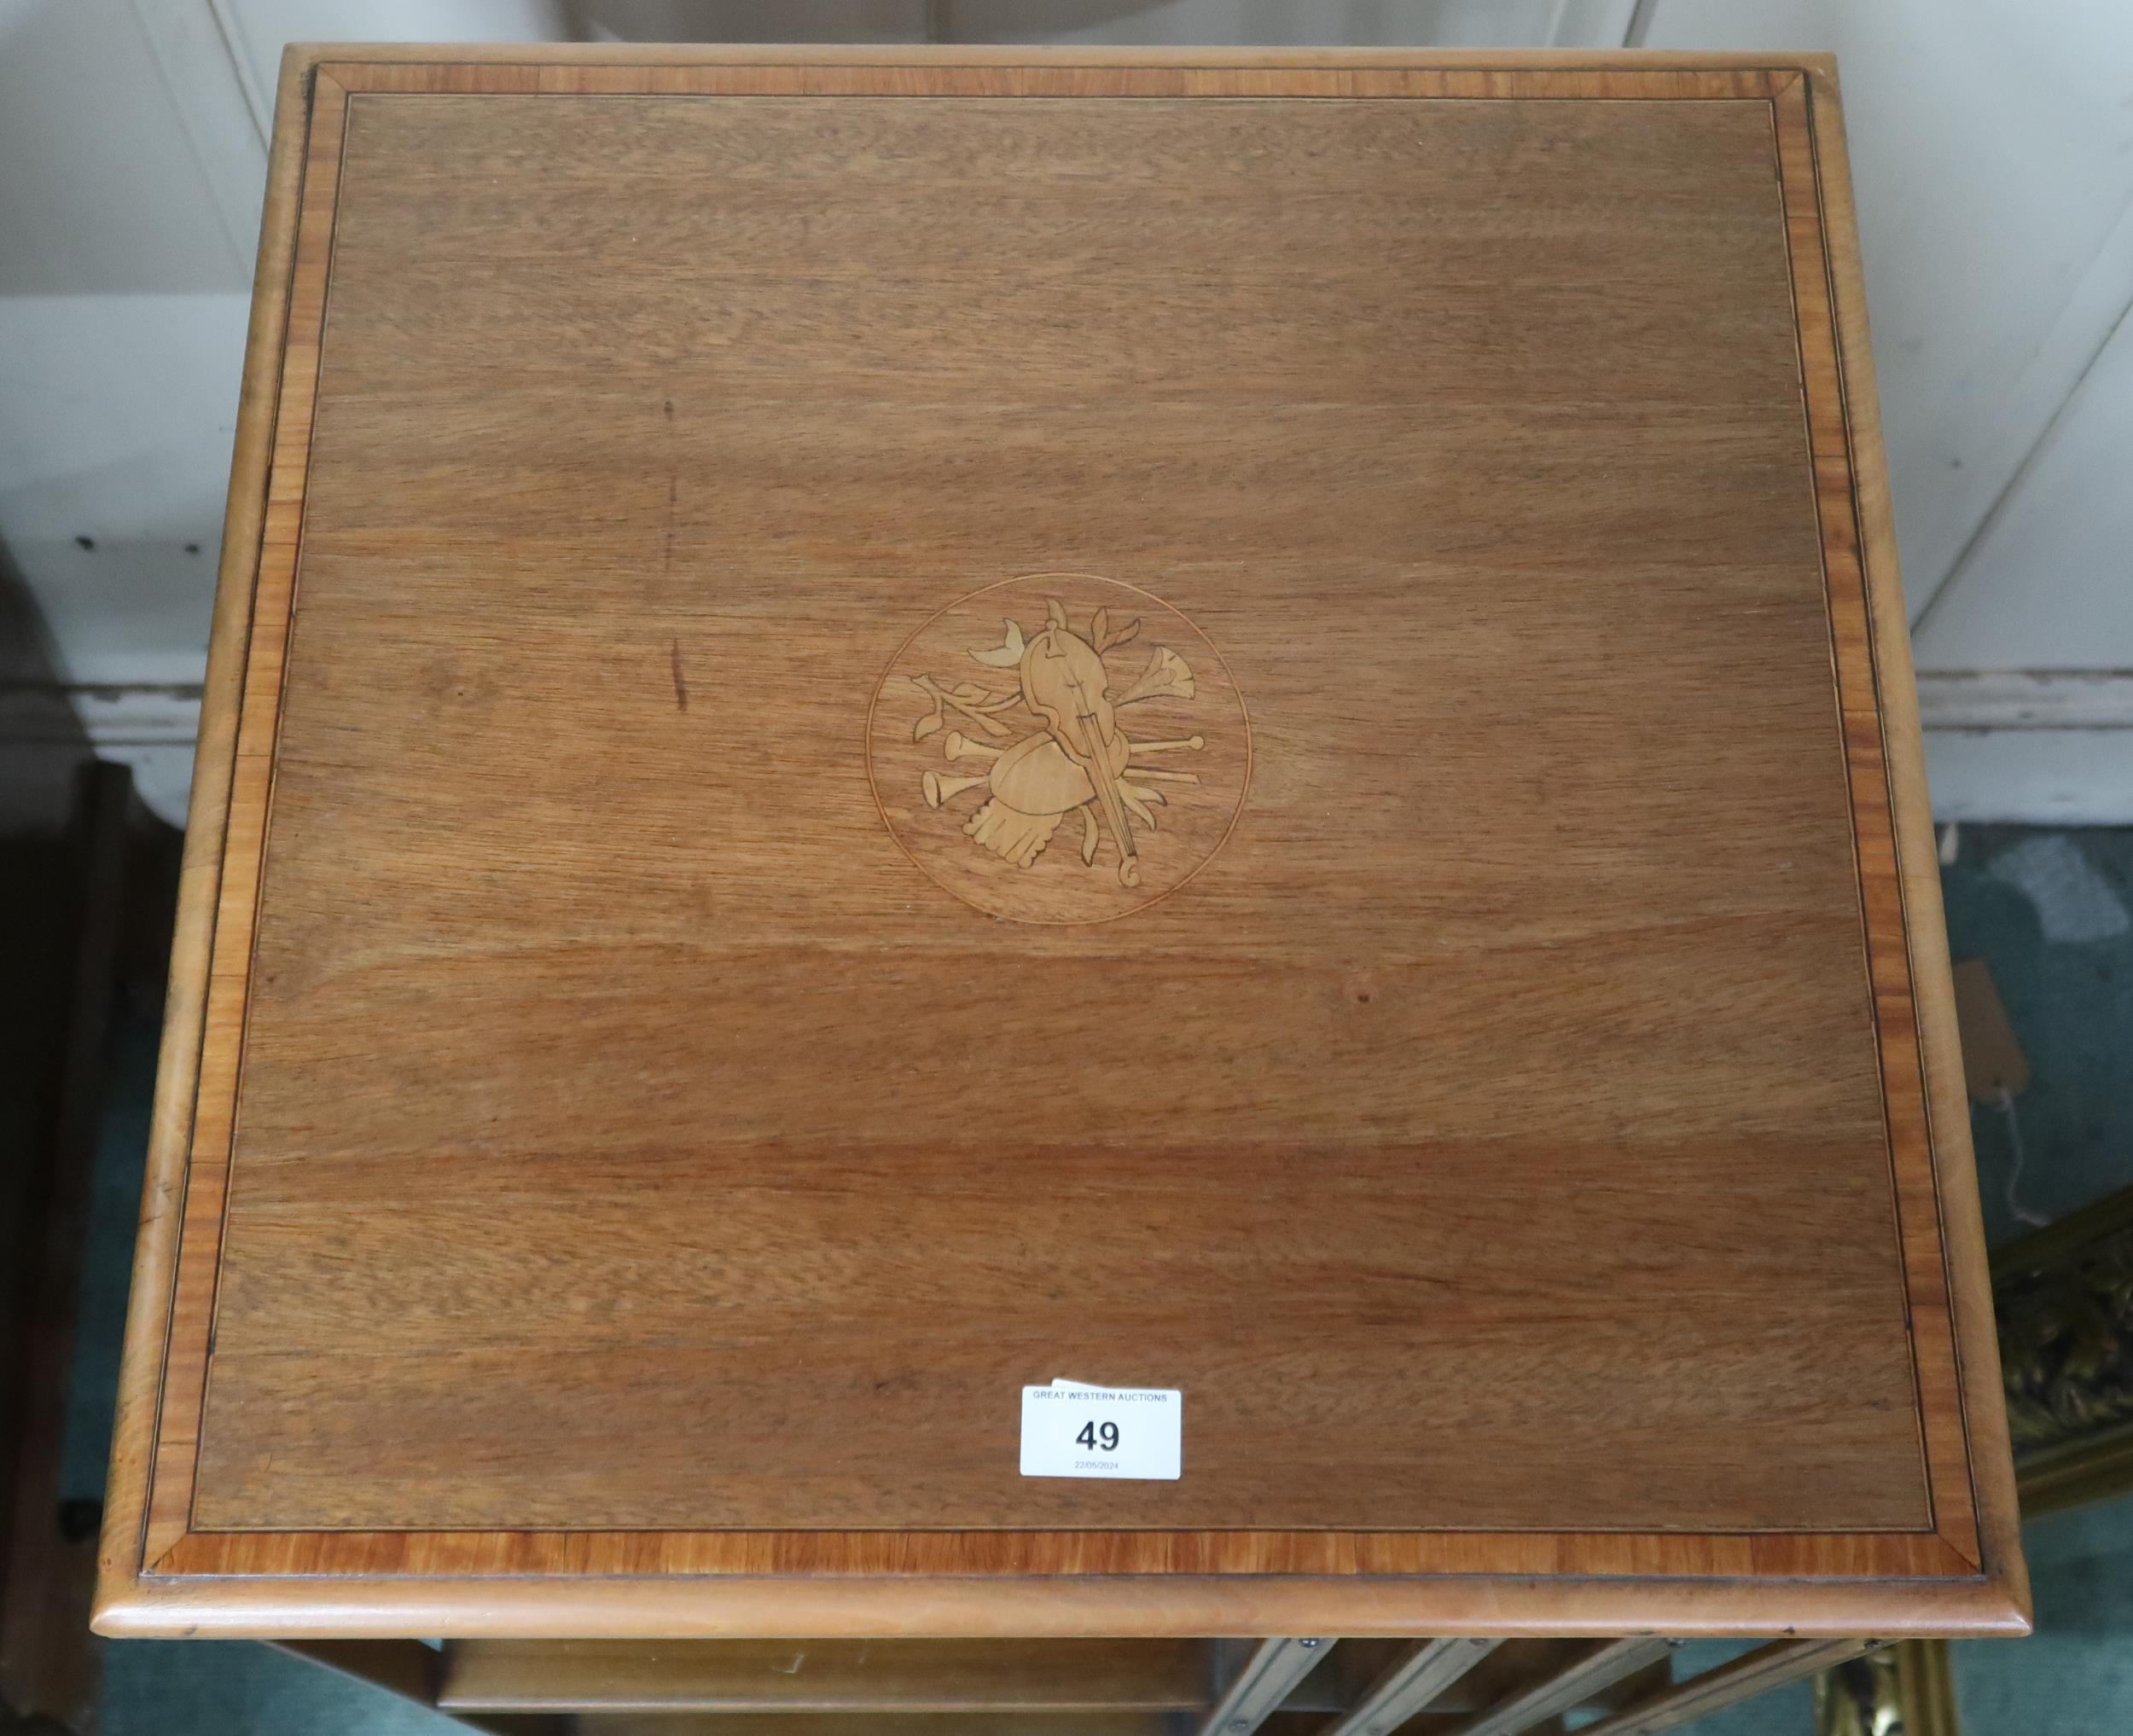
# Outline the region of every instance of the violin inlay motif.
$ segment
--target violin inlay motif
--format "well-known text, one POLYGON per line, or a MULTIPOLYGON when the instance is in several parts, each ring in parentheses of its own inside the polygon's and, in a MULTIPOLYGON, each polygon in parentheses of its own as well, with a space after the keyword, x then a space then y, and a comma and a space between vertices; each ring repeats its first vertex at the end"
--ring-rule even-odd
POLYGON ((1242 804, 1252 761, 1248 720, 1229 668, 1200 629, 1154 595, 1097 575, 1031 574, 987 587, 944 609, 910 636, 883 677, 869 719, 868 769, 885 822, 906 855, 946 890, 987 913, 1019 920, 1078 923, 1125 914, 1174 891, 1206 863, 1226 838, 1242 804))

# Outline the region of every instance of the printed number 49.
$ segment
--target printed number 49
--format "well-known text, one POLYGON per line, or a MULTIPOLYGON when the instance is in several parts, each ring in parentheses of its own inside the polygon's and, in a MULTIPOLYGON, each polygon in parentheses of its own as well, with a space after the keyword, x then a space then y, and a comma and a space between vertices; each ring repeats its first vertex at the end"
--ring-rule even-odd
POLYGON ((1112 1451, 1118 1448, 1120 1431, 1115 1422, 1105 1421, 1100 1426, 1093 1420, 1085 1425, 1075 1438, 1077 1443, 1089 1449, 1112 1451))

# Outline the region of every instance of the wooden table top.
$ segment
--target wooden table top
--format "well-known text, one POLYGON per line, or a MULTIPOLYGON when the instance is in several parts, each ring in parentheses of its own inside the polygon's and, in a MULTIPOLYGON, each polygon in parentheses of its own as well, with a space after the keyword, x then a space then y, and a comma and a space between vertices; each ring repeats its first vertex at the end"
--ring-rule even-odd
POLYGON ((2020 1564, 1929 824, 1832 70, 1821 60, 1223 52, 380 49, 294 49, 284 76, 200 760, 101 1593, 106 1631, 532 1634, 1959 1632, 2021 1625, 2020 1564), (1183 1393, 1182 1475, 1170 1482, 1020 1476, 1020 1390, 1060 1377, 1183 1393))

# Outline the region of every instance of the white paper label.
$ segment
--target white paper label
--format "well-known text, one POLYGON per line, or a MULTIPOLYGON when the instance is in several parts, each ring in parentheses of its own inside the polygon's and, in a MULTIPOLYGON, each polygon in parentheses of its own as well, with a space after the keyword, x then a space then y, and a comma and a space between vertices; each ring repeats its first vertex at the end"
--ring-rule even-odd
POLYGON ((1057 1380, 1049 1386, 1024 1386, 1022 1392, 1020 1474, 1027 1477, 1090 1478, 1175 1481, 1181 1477, 1182 1393, 1175 1390, 1110 1389, 1057 1380))

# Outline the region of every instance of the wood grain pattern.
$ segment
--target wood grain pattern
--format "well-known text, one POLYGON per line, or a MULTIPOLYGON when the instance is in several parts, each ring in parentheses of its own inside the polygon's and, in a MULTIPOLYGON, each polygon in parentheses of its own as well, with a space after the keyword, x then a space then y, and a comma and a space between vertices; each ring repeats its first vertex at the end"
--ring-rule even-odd
MULTIPOLYGON (((1805 81, 1777 94, 1778 148, 1804 370, 1826 389, 1808 394, 1808 425, 1856 840, 1862 863, 1892 861, 1894 822, 1848 429, 1845 424, 1839 363, 1805 81)), ((1895 1165, 1892 1179, 1926 1448, 1931 1470, 1940 1487, 1962 1483, 1965 1461, 1938 1205, 1932 1165, 1895 1165)), ((1895 1150, 1930 1151, 1901 877, 1862 874, 1860 884, 1889 1139, 1895 1150)), ((1944 1532, 1970 1559, 1976 1559, 1975 1520, 1966 1501, 1941 1518, 1944 1532)))
POLYGON ((204 1321, 174 1306, 181 1228, 191 1175, 192 1123, 200 1088, 206 997, 225 845, 229 838, 232 770, 269 507, 267 484, 284 368, 282 343, 293 296, 293 261, 313 79, 311 62, 294 54, 284 57, 259 247, 183 857, 142 1211, 131 1292, 99 1563, 99 1605, 119 1595, 171 1547, 171 1533, 150 1538, 148 1515, 157 1459, 183 1437, 166 1431, 162 1393, 171 1373, 205 1356, 204 1321))
MULTIPOLYGON (((185 1172, 172 1327, 160 1398, 160 1437, 188 1455, 195 1451, 216 1309, 217 1274, 241 1066, 258 902, 304 514, 338 181, 343 108, 330 79, 312 79, 316 110, 306 139, 286 322, 280 336, 282 365, 256 551, 256 578, 245 647, 245 671, 227 776, 227 811, 215 890, 196 1091, 189 1129, 193 1158, 185 1172)), ((152 1478, 148 1508, 148 1555, 159 1555, 187 1530, 190 1510, 189 1478, 152 1478)))
POLYGON ((448 1710, 647 1710, 808 1713, 1188 1710, 1204 1708, 1214 1695, 1212 1646, 1204 1641, 1064 1640, 1008 1646, 973 1641, 764 1642, 692 1648, 570 1640, 535 1645, 504 1640, 456 1641, 447 1655, 437 1703, 448 1710))
POLYGON ((1834 64, 1816 64, 1807 73, 1823 223, 1877 679, 1880 686, 1891 806, 1906 912, 1934 1179, 1961 1386, 1960 1409, 1977 1534, 1973 1557, 2022 1611, 2030 1602, 1974 1162, 1913 668, 1868 330, 1858 240, 1834 64))
MULTIPOLYGON (((1671 1441, 1665 1524, 1686 1529, 1890 1529, 1926 1524, 1901 1402, 1845 1403, 1905 1385, 1900 1307, 1875 1254, 1874 1171, 1845 1157, 1879 1141, 1863 1007, 1830 1021, 1851 973, 1838 789, 1785 779, 1825 705, 1819 597, 1773 560, 1789 533, 1769 481, 1793 387, 1763 116, 1687 105, 1677 148, 1699 160, 1698 198, 1675 190, 1635 111, 1591 111, 1681 207, 1670 258, 1648 234, 1637 289, 1740 280, 1764 200, 1762 324, 1660 352, 1624 334, 1656 427, 1609 406, 1601 438, 1653 441, 1654 476, 1704 460, 1706 511, 1667 520, 1570 589, 1542 566, 1556 532, 1524 521, 1514 567, 1482 444, 1549 374, 1567 473, 1593 433, 1564 409, 1558 357, 1427 348, 1407 379, 1402 304, 1367 314, 1430 267, 1427 231, 1499 197, 1445 169, 1415 188, 1411 240, 1373 175, 1152 333, 1129 311, 1155 294, 1120 259, 978 297, 926 269, 974 253, 993 219, 969 183, 1050 155, 1074 231, 1121 235, 1136 215, 1171 251, 1208 247, 1278 160, 1376 162, 1415 124, 1388 106, 668 103, 562 172, 565 135, 617 113, 558 96, 352 107, 332 306, 342 379, 322 379, 318 435, 344 453, 305 500, 303 634, 325 648, 279 715, 274 839, 284 903, 266 892, 195 1521, 206 1527, 1656 1529, 1635 1441, 1671 1441), (1187 489, 1116 489, 1107 535, 1223 616, 1229 663, 1261 698, 1261 791, 1250 820, 1189 899, 1084 937, 1016 938, 910 895, 853 781, 850 732, 877 657, 844 674, 831 613, 879 619, 900 637, 910 568, 971 571, 1015 502, 1016 534, 1042 547, 1078 534, 1018 447, 937 509, 904 516, 894 558, 857 566, 881 514, 905 491, 881 456, 951 447, 1046 405, 1079 449, 1149 448, 1130 381, 1150 347, 1218 383, 1165 439, 1218 443, 1196 505, 1187 489), (718 281, 754 334, 596 411, 572 371, 501 402, 479 332, 519 285, 547 282, 424 166, 551 165, 509 218, 543 247, 608 247, 601 212, 632 185, 665 253, 739 245, 746 268, 718 281), (1178 1489, 1022 1483, 1008 1450, 1012 1408, 986 1405, 1059 1365, 1200 1392, 1194 1476, 1178 1489), (1729 752, 1776 811, 1719 845, 1669 853, 1650 836, 1712 798, 1696 777, 1723 711, 1759 727, 1729 752), (1663 705, 1688 728, 1632 755, 1580 753, 1546 699, 1564 682, 1603 715, 1653 690, 1635 647, 1666 634, 1663 705), (1490 1449, 1523 1408, 1582 1417, 1622 1470, 1619 1493, 1490 1449), (1531 1207, 1475 1205, 1504 1161, 1589 1199, 1600 1268, 1519 1233, 1531 1207), (1266 1420, 1353 1395, 1346 1458, 1269 1488, 1266 1420), (1638 1164, 1683 1220, 1606 1222, 1624 1143, 1592 1132, 1588 1079, 1611 1070, 1638 1164), (781 531, 774 483, 743 483, 747 427, 778 416, 782 462, 855 479, 781 531), (499 783, 448 769, 555 715, 556 694, 613 692, 569 728, 572 750, 499 783), (604 512, 571 493, 590 463, 648 508, 660 566, 641 582, 604 512), (1477 775, 1565 767, 1543 804, 1492 801, 1406 745, 1460 742, 1477 775), (1531 917, 1447 847, 1434 816, 1480 810, 1531 917), (1499 990, 1506 951, 1550 934, 1577 938, 1537 1010, 1499 990), (1305 260, 1378 240, 1370 271, 1297 317, 1305 260), (484 1269, 439 1256, 509 1163, 526 1204, 487 1214, 484 1269), (677 566, 658 509, 663 483, 724 474, 714 522, 682 517, 677 566), (1016 1097, 1072 1056, 1072 1129, 1016 1115, 1016 1097), (538 480, 549 508, 530 520, 450 460, 471 440, 490 456, 474 473, 538 480), (812 235, 868 221, 863 277, 816 273, 812 235), (1531 1157, 1502 1131, 1499 1054, 1531 1078, 1531 1157), (1798 1157, 1766 1182, 1738 1105, 1764 1101, 1798 1157), (1714 569, 1751 588, 1762 631, 1748 642, 1705 601, 1714 569), (617 638, 663 643, 646 700, 606 673, 617 638), (695 1424, 707 1402, 788 1421, 720 1445, 695 1424), (457 889, 468 862, 521 882, 506 909, 468 904, 457 889), (416 1194, 378 1181, 425 1100, 416 1194), (1500 722, 1458 717, 1477 678, 1523 682, 1500 722), (1304 566, 1349 607, 1314 654, 1304 566), (706 162, 779 165, 735 177, 698 243, 706 162), (637 1057, 636 1075, 556 1068, 552 1044, 637 1057), (865 970, 800 973, 813 947, 863 937, 865 970), (1383 329, 1345 367, 1312 340, 1366 316, 1383 329), (1826 840, 1745 896, 1776 835, 1826 840), (340 1279, 340 1259, 392 1277, 375 1318, 340 1279), (1743 1212, 1799 1227, 1769 1247, 1759 1290, 1743 1212), (458 1010, 539 997, 566 1013, 470 1023, 458 1010), (1078 357, 1071 381, 1024 339, 1049 321, 1078 357), (1456 448, 1410 407, 1467 398, 1456 448), (806 1364, 764 1363, 758 1341, 794 1332, 813 1345, 806 1364), (1795 635, 1791 686, 1755 680, 1781 634, 1795 635), (1717 1327, 1679 1298, 1700 1283, 1743 1318, 1717 1327), (633 1416, 631 1474, 614 1476, 607 1419, 633 1416), (671 644, 704 690, 669 709, 671 644), (1398 1245, 1371 1247, 1358 1285, 1358 1227, 1383 1224, 1398 1245), (352 1001, 371 1009, 359 1052, 344 1041, 352 1001), (1582 642, 1608 635, 1619 693, 1582 642), (1714 1403, 1709 1372, 1732 1367, 1738 1397, 1714 1403), (1762 961, 1794 950, 1797 973, 1772 981, 1762 961)), ((1622 313, 1545 261, 1601 246, 1584 176, 1552 198, 1517 104, 1433 111, 1446 136, 1422 160, 1510 154, 1546 252, 1521 248, 1526 293, 1590 303, 1559 343, 1592 341, 1622 313)), ((623 334, 601 377, 625 374, 704 298, 690 271, 578 279, 555 338, 623 334)), ((1026 450, 1055 470, 1062 442, 1042 425, 1026 450)), ((1694 316, 1677 286, 1654 332, 1694 316)))
MULTIPOLYGON (((188 892, 221 914, 173 995, 206 997, 195 1125, 160 1135, 156 1174, 187 1190, 173 1296, 167 1228, 142 1253, 172 1299, 156 1448, 131 1401, 104 1590, 107 1627, 317 1619, 356 1632, 442 1597, 431 1631, 525 1631, 515 1573, 573 1576, 571 1620, 745 1632, 752 1622, 1088 1632, 1106 1594, 1125 1633, 1241 1611, 1258 1633, 1323 1590, 1367 1632, 1569 1631, 1664 1609, 1677 1632, 1886 1614, 1886 1630, 2020 1623, 2012 1537, 1968 1484, 1995 1401, 1975 1378, 1973 1258, 1924 1094, 1945 1085, 1944 968, 1917 941, 1915 727, 1889 705, 1886 533, 1849 404, 1864 339, 1844 334, 1815 88, 1796 67, 1014 56, 402 59, 368 53, 317 72, 301 151, 288 348, 259 554, 225 562, 250 631, 226 841, 188 892), (1182 892, 1102 931, 991 932, 913 873, 867 801, 856 732, 890 651, 934 609, 988 580, 1064 566, 1154 589, 1216 636, 1252 708, 1252 789, 1233 842, 1182 892), (999 1393, 1060 1372, 1189 1387, 1188 1479, 1160 1487, 1020 1484, 999 1393), (1037 1584, 951 1588, 868 1613, 868 1582, 980 1573, 1037 1584), (1330 1583, 1434 1571, 1499 1576, 1456 1617, 1426 1583, 1330 1583), (481 1589, 311 1582, 350 1573, 481 1578, 481 1589), (738 1396, 776 1435, 703 1425, 738 1396)), ((137 1298, 135 1383, 161 1305, 137 1298)))

